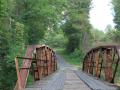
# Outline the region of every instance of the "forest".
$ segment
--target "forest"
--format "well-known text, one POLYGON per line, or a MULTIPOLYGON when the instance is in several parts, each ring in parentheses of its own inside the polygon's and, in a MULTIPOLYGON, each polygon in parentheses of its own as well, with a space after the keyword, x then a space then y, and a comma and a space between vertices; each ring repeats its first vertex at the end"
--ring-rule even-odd
POLYGON ((115 28, 112 28, 109 24, 106 28, 105 32, 101 31, 97 29, 93 28, 89 21, 89 12, 91 8, 91 0, 0 0, 0 90, 13 90, 14 87, 17 79, 16 74, 14 58, 17 56, 24 56, 25 51, 27 45, 42 44, 48 45, 65 56, 67 58, 72 58, 70 59, 75 61, 73 62, 69 62, 76 64, 79 62, 82 62, 83 56, 84 58, 85 53, 93 47, 100 45, 115 44, 119 44, 120 42, 120 0, 112 0, 113 7, 114 11, 114 18, 115 28))

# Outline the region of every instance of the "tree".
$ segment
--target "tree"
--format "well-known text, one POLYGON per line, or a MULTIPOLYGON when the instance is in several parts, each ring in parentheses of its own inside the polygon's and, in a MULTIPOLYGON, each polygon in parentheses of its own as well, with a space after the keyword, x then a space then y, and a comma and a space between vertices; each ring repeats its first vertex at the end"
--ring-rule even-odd
POLYGON ((119 5, 120 1, 120 0, 112 0, 114 11, 114 21, 116 25, 115 28, 116 28, 116 32, 114 33, 115 35, 114 40, 116 40, 116 42, 120 41, 120 8, 119 10, 120 6, 120 3, 119 5))
POLYGON ((47 43, 56 42, 55 40, 52 41, 53 36, 52 35, 55 35, 55 39, 60 40, 52 46, 58 46, 63 47, 60 42, 63 42, 65 47, 65 41, 66 43, 67 39, 64 41, 59 38, 65 39, 63 38, 67 36, 68 40, 67 48, 68 52, 74 52, 76 48, 77 49, 80 49, 81 52, 83 47, 86 48, 88 45, 89 40, 90 36, 90 32, 89 30, 91 27, 89 23, 88 17, 90 6, 90 0, 39 0, 0 0, 0 57, 0 87, 4 90, 13 90, 13 88, 15 84, 16 78, 14 61, 14 57, 18 55, 20 56, 24 55, 25 45, 32 44, 39 44, 39 43, 43 38, 50 41, 47 43), (62 25, 64 26, 64 30, 65 36, 63 36, 63 31, 62 33, 58 30, 61 30, 62 25), (51 39, 45 38, 46 34, 44 33, 51 34, 51 38, 51 39), (62 21, 66 21, 63 24, 62 21))
POLYGON ((64 0, 56 0, 52 1, 46 0, 34 0, 36 1, 30 0, 16 0, 17 3, 16 8, 17 10, 15 11, 18 11, 16 16, 19 20, 20 22, 24 23, 24 24, 26 27, 26 32, 25 30, 27 41, 26 39, 26 43, 30 44, 34 44, 39 43, 39 42, 43 37, 46 30, 51 29, 56 29, 56 28, 58 25, 59 20, 60 20, 62 8, 62 4, 64 4, 64 0))
POLYGON ((25 45, 32 44, 38 44, 40 40, 44 37, 44 33, 49 29, 51 29, 56 30, 59 26, 59 24, 61 16, 61 11, 63 10, 64 0, 29 0, 0 0, 0 57, 0 89, 5 90, 13 90, 16 80, 16 76, 14 60, 15 56, 19 55, 20 56, 24 55, 25 45))
POLYGON ((65 21, 66 21, 63 29, 65 32, 65 33, 68 37, 68 41, 67 50, 70 49, 72 49, 68 51, 70 52, 74 52, 74 50, 78 48, 80 49, 84 48, 85 50, 88 49, 89 44, 91 35, 90 29, 91 27, 89 23, 89 18, 88 14, 89 16, 90 4, 90 0, 67 0, 67 4, 68 6, 66 8, 65 15, 64 13, 65 21))
POLYGON ((120 4, 119 5, 120 1, 120 0, 113 0, 112 3, 113 3, 114 15, 114 22, 116 23, 116 27, 119 31, 120 29, 120 8, 119 10, 120 4))

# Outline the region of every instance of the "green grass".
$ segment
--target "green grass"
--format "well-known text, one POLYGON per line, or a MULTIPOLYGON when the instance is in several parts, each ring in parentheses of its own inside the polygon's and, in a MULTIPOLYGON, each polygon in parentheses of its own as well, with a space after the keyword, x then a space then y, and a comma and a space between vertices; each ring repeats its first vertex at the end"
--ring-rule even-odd
POLYGON ((27 86, 33 85, 34 81, 34 77, 30 74, 29 74, 27 82, 27 86))
POLYGON ((65 61, 72 65, 74 65, 80 68, 81 70, 82 66, 82 60, 80 60, 80 57, 76 56, 73 54, 69 54, 65 53, 64 49, 58 48, 54 50, 63 57, 65 61))

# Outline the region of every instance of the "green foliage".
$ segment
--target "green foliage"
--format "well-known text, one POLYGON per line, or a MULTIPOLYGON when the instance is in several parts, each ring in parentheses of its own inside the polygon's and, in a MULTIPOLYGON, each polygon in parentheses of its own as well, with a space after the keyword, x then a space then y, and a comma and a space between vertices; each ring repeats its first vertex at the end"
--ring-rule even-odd
MULTIPOLYGON (((89 23, 89 16, 90 4, 91 0, 0 0, 0 57, 0 87, 5 90, 13 90, 16 80, 15 67, 14 60, 15 56, 20 55, 18 56, 23 56, 25 51, 25 45, 30 44, 36 44, 43 43, 51 46, 52 47, 57 47, 62 48, 66 47, 67 52, 71 53, 69 55, 71 59, 70 61, 76 63, 76 64, 82 60, 84 55, 83 49, 85 49, 90 45, 91 37, 92 36, 91 31, 90 32, 91 27, 89 23), (61 29, 62 26, 63 32, 61 29), (61 22, 64 21, 65 23, 61 22)), ((30 80, 31 82, 31 77, 30 80)))
POLYGON ((113 33, 115 34, 114 39, 117 43, 120 42, 120 3, 119 5, 120 1, 120 0, 112 0, 113 5, 114 9, 114 15, 115 13, 114 17, 114 21, 116 25, 115 28, 116 26, 116 31, 113 33))
POLYGON ((105 33, 104 32, 97 29, 92 29, 91 31, 92 33, 94 42, 99 41, 100 41, 105 37, 105 33))
POLYGON ((80 38, 79 35, 80 37, 79 33, 79 29, 77 29, 72 26, 72 23, 68 22, 64 25, 63 30, 65 33, 65 34, 68 38, 67 49, 66 47, 67 52, 75 52, 73 51, 77 48, 79 48, 79 42, 80 44, 79 39, 80 38))
MULTIPOLYGON (((16 77, 15 66, 14 59, 16 55, 21 55, 22 52, 23 54, 23 48, 24 44, 23 39, 23 34, 22 27, 24 27, 20 24, 18 23, 17 22, 13 28, 11 24, 11 28, 6 29, 6 27, 4 26, 0 29, 0 80, 1 84, 0 82, 0 87, 5 90, 13 90, 13 88, 15 85, 16 77)), ((6 23, 3 24, 5 25, 6 23)))
POLYGON ((116 27, 119 31, 120 29, 120 8, 119 10, 120 6, 120 3, 119 5, 120 1, 120 0, 112 0, 113 5, 114 9, 115 16, 114 17, 114 22, 116 23, 116 27))
POLYGON ((57 49, 56 48, 56 52, 60 54, 62 57, 63 55, 64 60, 71 64, 76 66, 80 68, 81 70, 82 68, 82 61, 84 57, 84 53, 80 53, 83 51, 81 51, 78 49, 77 49, 72 53, 69 54, 64 51, 64 49, 59 49, 61 48, 57 49))
POLYGON ((107 39, 106 37, 106 33, 104 33, 104 32, 97 29, 93 29, 95 28, 91 29, 92 37, 92 47, 95 47, 103 44, 106 43, 107 39))
POLYGON ((24 32, 24 25, 20 23, 15 21, 12 17, 14 8, 14 0, 1 0, 0 3, 0 10, 1 8, 0 13, 0 89, 5 90, 13 90, 14 86, 15 86, 16 78, 15 66, 14 59, 17 54, 21 54, 24 52, 20 52, 23 50, 24 42, 23 34, 24 32))
POLYGON ((27 30, 26 31, 26 43, 31 44, 35 44, 39 42, 43 37, 45 33, 48 29, 54 29, 54 30, 58 27, 58 23, 61 17, 61 12, 63 9, 62 5, 64 5, 65 1, 63 0, 56 0, 52 1, 46 0, 21 0, 23 1, 19 0, 16 0, 16 10, 18 11, 16 16, 18 19, 20 21, 25 24, 27 30))
MULTIPOLYGON (((25 45, 30 44, 38 44, 42 38, 43 38, 46 31, 48 31, 48 29, 55 31, 57 31, 60 25, 59 24, 61 20, 62 17, 61 12, 62 12, 64 8, 65 2, 64 0, 23 0, 0 0, 0 90, 13 90, 14 87, 16 82, 16 74, 14 60, 15 56, 20 55, 18 56, 23 56, 25 51, 25 45)), ((49 35, 46 39, 52 42, 47 42, 50 43, 54 43, 53 47, 54 46, 58 46, 62 47, 66 41, 60 39, 60 38, 64 39, 64 38, 63 34, 58 33, 55 33, 55 38, 53 41, 52 36, 49 35), (49 37, 51 37, 51 40, 49 40, 49 37)))
POLYGON ((91 34, 90 30, 91 26, 90 26, 88 18, 90 17, 88 17, 90 6, 90 0, 83 0, 85 1, 77 0, 67 0, 67 4, 68 6, 66 8, 65 15, 64 13, 65 18, 65 22, 66 21, 64 25, 63 24, 63 29, 65 33, 65 34, 68 38, 68 43, 66 48, 67 52, 72 53, 70 52, 74 52, 75 49, 83 49, 83 48, 85 49, 89 46, 90 42, 91 34))
POLYGON ((117 42, 118 43, 120 43, 120 30, 115 30, 114 32, 113 30, 114 37, 113 35, 113 40, 117 42))
POLYGON ((119 38, 120 40, 120 31, 118 30, 113 30, 115 29, 107 31, 105 35, 104 40, 106 42, 118 43, 119 45, 120 41, 119 38))
POLYGON ((48 45, 51 47, 56 48, 64 48, 66 45, 67 39, 64 35, 63 31, 61 30, 57 31, 59 32, 53 31, 48 30, 45 35, 44 37, 40 42, 40 43, 48 45))

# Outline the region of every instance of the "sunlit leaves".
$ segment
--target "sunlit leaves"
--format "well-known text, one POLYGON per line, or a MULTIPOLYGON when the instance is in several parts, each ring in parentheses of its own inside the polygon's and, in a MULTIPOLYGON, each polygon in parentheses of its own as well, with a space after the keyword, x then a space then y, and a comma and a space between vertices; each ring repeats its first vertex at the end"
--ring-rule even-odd
POLYGON ((79 48, 80 49, 84 48, 83 47, 87 48, 88 44, 84 43, 86 42, 89 43, 90 41, 91 34, 90 31, 91 25, 90 27, 89 20, 89 13, 91 0, 67 0, 67 5, 64 15, 65 16, 64 21, 66 21, 64 25, 64 28, 63 29, 65 33, 66 36, 67 34, 68 38, 67 51, 70 52, 74 52, 74 50, 79 48))
POLYGON ((112 0, 113 2, 112 1, 113 4, 115 16, 114 14, 114 22, 116 23, 116 27, 119 31, 120 29, 120 0, 112 0))

